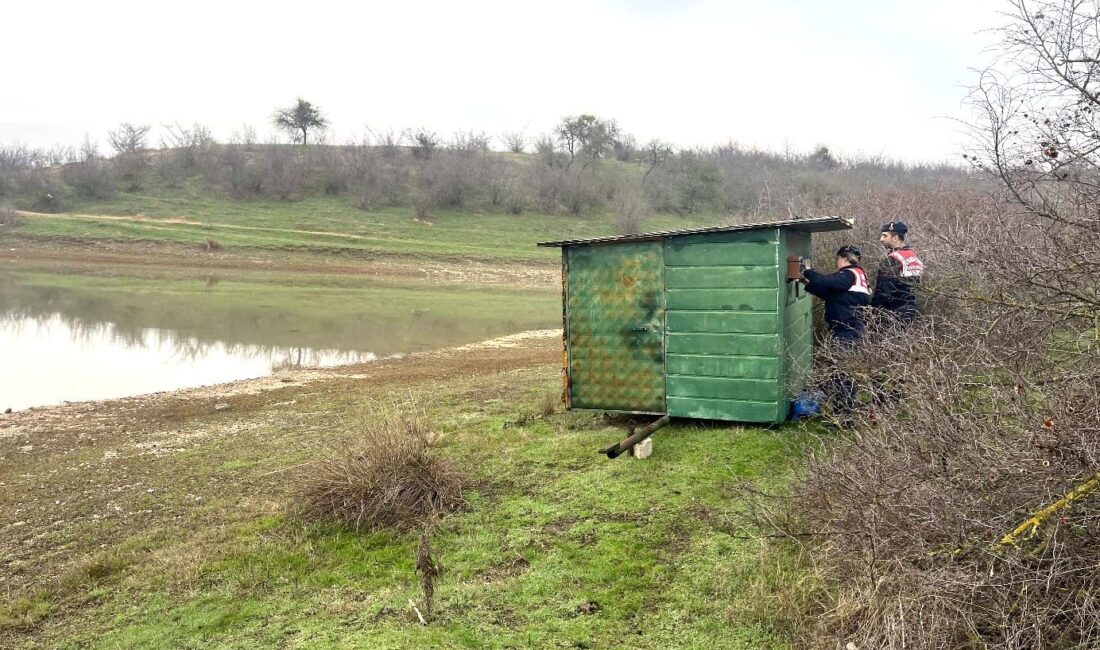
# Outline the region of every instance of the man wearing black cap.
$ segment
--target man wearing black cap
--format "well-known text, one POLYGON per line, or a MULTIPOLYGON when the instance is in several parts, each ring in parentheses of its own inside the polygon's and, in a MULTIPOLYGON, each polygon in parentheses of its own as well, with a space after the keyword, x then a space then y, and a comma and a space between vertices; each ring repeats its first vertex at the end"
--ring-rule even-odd
POLYGON ((868 305, 870 293, 865 273, 859 263, 861 253, 859 249, 849 245, 839 249, 836 254, 836 272, 829 274, 820 273, 811 269, 804 269, 802 278, 808 292, 823 299, 825 303, 825 320, 831 334, 834 338, 842 341, 853 342, 861 338, 864 332, 862 308, 868 305))
POLYGON ((880 239, 887 251, 887 255, 880 265, 877 274, 875 289, 871 303, 872 307, 881 308, 895 315, 904 323, 910 323, 917 315, 915 288, 919 285, 923 270, 923 263, 904 241, 909 228, 903 222, 891 222, 882 225, 880 239))

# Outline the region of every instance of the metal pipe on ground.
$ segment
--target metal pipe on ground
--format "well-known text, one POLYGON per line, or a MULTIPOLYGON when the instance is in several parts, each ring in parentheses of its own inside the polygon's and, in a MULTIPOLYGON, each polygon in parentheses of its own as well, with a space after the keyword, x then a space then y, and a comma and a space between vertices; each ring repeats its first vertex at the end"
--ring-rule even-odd
POLYGON ((651 436, 655 432, 669 423, 671 419, 670 415, 665 415, 622 440, 604 449, 600 449, 600 453, 606 454, 608 458, 613 459, 628 451, 640 442, 651 436))

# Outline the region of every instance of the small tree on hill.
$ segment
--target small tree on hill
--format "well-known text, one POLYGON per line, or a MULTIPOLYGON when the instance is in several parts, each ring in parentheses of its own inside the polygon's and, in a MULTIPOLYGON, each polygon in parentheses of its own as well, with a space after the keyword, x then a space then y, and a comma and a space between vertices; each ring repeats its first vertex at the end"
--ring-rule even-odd
POLYGON ((136 125, 126 122, 122 122, 117 130, 108 131, 108 140, 112 148, 119 154, 140 152, 145 150, 147 136, 151 129, 150 125, 136 125))
POLYGON ((116 153, 114 164, 116 170, 125 183, 128 190, 135 191, 140 189, 142 176, 146 166, 145 152, 147 136, 152 127, 148 125, 136 125, 126 122, 122 122, 117 130, 108 131, 108 141, 116 153))
POLYGON ((274 113, 273 122, 276 128, 287 132, 295 143, 308 144, 308 136, 311 131, 315 132, 322 131, 328 127, 329 121, 321 112, 319 108, 301 98, 297 98, 295 106, 279 109, 274 113))
POLYGON ((619 128, 615 120, 603 120, 591 114, 583 114, 578 116, 568 116, 562 119, 555 131, 559 142, 564 150, 569 153, 571 163, 575 158, 576 154, 582 152, 594 159, 602 158, 613 151, 619 136, 619 128))

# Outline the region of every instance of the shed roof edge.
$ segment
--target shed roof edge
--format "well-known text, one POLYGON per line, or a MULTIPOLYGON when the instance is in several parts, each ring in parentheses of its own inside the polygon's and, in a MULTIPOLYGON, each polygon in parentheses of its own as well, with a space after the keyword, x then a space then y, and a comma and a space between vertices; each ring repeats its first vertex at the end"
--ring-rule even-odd
POLYGON ((624 235, 608 236, 584 239, 538 242, 537 247, 554 247, 661 239, 673 236, 712 233, 731 232, 771 228, 786 228, 806 232, 825 232, 851 229, 854 223, 853 219, 837 216, 798 218, 778 221, 743 224, 724 225, 698 228, 661 231, 624 235))

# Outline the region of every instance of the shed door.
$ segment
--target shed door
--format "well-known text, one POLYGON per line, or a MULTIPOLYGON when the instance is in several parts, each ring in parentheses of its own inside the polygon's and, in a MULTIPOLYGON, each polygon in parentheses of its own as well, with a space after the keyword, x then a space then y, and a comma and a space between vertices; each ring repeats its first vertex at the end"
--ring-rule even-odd
POLYGON ((665 312, 663 243, 659 240, 601 245, 572 246, 565 249, 566 273, 566 314, 570 407, 579 408, 665 413, 665 376, 664 343, 665 312))

